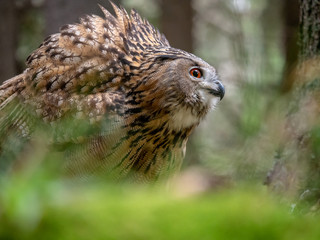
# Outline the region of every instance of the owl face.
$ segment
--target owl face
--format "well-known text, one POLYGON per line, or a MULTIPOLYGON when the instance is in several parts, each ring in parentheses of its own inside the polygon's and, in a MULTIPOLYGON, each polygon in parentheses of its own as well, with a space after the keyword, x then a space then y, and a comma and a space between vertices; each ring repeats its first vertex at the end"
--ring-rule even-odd
POLYGON ((163 78, 160 81, 167 86, 170 86, 176 97, 179 98, 178 102, 184 103, 190 107, 200 108, 202 107, 206 108, 210 105, 216 105, 224 97, 225 91, 224 87, 220 80, 216 71, 213 67, 201 59, 195 56, 190 54, 191 57, 179 57, 173 60, 167 61, 163 70, 161 70, 163 78))
POLYGON ((165 88, 167 90, 165 95, 161 96, 162 100, 163 106, 169 108, 172 120, 172 124, 176 130, 191 127, 189 126, 197 125, 204 116, 224 97, 225 90, 223 85, 219 79, 216 70, 210 65, 201 59, 191 54, 186 53, 185 55, 181 56, 177 55, 175 58, 165 59, 165 63, 155 70, 161 75, 161 79, 158 79, 161 88, 165 88))
POLYGON ((189 71, 189 77, 191 81, 195 83, 195 90, 196 96, 200 96, 200 100, 204 105, 208 104, 214 106, 224 97, 225 91, 223 84, 220 81, 217 74, 215 69, 211 66, 206 63, 197 65, 191 67, 189 71))

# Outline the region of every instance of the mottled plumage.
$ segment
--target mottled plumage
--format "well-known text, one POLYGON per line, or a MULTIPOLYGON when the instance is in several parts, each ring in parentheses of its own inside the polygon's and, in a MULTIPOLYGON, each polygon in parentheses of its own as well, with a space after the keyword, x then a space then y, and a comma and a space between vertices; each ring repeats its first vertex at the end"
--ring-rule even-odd
POLYGON ((187 140, 192 131, 204 117, 213 105, 217 103, 224 95, 224 90, 213 67, 194 55, 171 47, 165 37, 134 10, 129 14, 123 9, 113 5, 116 17, 101 7, 106 19, 96 16, 86 16, 77 24, 63 26, 58 33, 50 36, 27 58, 27 69, 21 74, 5 82, 0 88, 0 107, 2 112, 12 104, 16 104, 10 115, 0 114, 0 129, 4 135, 8 129, 14 129, 19 136, 29 138, 36 127, 30 115, 34 114, 46 123, 50 124, 54 132, 52 141, 56 144, 69 143, 73 146, 66 149, 66 170, 74 175, 88 176, 93 173, 110 175, 116 179, 130 178, 134 181, 150 181, 168 176, 179 168, 183 159, 187 140), (83 122, 95 127, 86 133, 76 131, 83 122), (66 118, 71 119, 73 124, 69 129, 61 129, 59 124, 66 118))

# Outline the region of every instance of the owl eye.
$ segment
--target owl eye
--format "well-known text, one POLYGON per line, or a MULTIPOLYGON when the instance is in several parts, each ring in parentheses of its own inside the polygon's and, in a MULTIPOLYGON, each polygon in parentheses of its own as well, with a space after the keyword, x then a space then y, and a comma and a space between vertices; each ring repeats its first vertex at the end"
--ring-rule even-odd
POLYGON ((202 73, 200 69, 198 68, 192 68, 189 73, 190 73, 190 75, 196 78, 201 78, 202 77, 202 73))

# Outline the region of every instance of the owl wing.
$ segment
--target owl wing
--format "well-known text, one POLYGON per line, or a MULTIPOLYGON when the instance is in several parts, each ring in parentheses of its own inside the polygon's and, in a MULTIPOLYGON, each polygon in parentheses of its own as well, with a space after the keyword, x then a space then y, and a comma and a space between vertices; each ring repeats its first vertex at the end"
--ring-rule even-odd
POLYGON ((0 116, 0 123, 3 127, 3 134, 11 127, 27 138, 37 125, 39 118, 50 125, 54 143, 72 146, 66 153, 70 160, 67 167, 76 164, 75 171, 80 173, 85 170, 94 171, 99 167, 98 161, 102 159, 111 159, 102 165, 109 164, 108 169, 116 168, 115 164, 121 163, 122 159, 127 159, 135 154, 130 149, 130 143, 123 127, 127 125, 124 116, 126 111, 124 101, 131 86, 138 83, 130 84, 130 81, 139 81, 139 79, 130 77, 140 71, 142 64, 146 69, 151 63, 150 58, 145 57, 148 55, 153 57, 157 55, 158 50, 164 50, 170 47, 168 42, 162 34, 134 11, 129 15, 124 9, 113 6, 117 17, 112 16, 108 11, 102 8, 105 15, 105 19, 95 16, 87 16, 81 19, 79 24, 66 25, 61 28, 60 33, 49 36, 28 58, 26 71, 18 77, 8 80, 6 84, 0 87, 0 108, 11 114, 12 118, 7 118, 5 113, 0 116), (16 104, 19 106, 17 111, 10 111, 16 104), (95 158, 96 161, 87 161, 95 158), (30 112, 30 116, 25 112, 30 112))

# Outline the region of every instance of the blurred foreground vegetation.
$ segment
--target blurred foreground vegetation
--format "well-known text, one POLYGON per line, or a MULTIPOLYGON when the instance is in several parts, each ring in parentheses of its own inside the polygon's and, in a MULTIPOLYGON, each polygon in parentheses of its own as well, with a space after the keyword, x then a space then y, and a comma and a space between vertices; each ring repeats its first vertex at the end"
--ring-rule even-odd
MULTIPOLYGON (((302 194, 300 199, 295 196, 283 196, 271 191, 259 182, 218 178, 209 171, 185 170, 170 182, 169 187, 166 183, 154 185, 135 185, 128 183, 113 183, 105 180, 100 177, 88 179, 67 176, 61 166, 63 157, 59 151, 54 151, 47 146, 48 131, 45 127, 43 131, 39 130, 30 142, 20 142, 15 139, 5 145, 7 153, 16 154, 17 161, 2 167, 0 179, 0 239, 154 239, 312 239, 320 239, 320 229, 317 224, 320 219, 318 198, 313 196, 312 201, 305 201, 304 196, 309 197, 309 191, 302 194)), ((7 163, 12 156, 3 153, 0 157, 0 163, 7 163)), ((15 136, 6 136, 9 140, 15 136)))
POLYGON ((320 230, 318 223, 320 216, 311 214, 301 215, 299 210, 292 211, 292 206, 269 194, 261 188, 240 186, 235 189, 227 189, 216 192, 210 192, 194 195, 185 196, 178 194, 180 190, 171 191, 165 190, 161 187, 131 186, 126 185, 118 186, 104 184, 95 182, 79 184, 69 180, 59 180, 44 168, 25 170, 9 178, 1 178, 0 185, 0 239, 136 239, 292 239, 320 239, 320 230))

